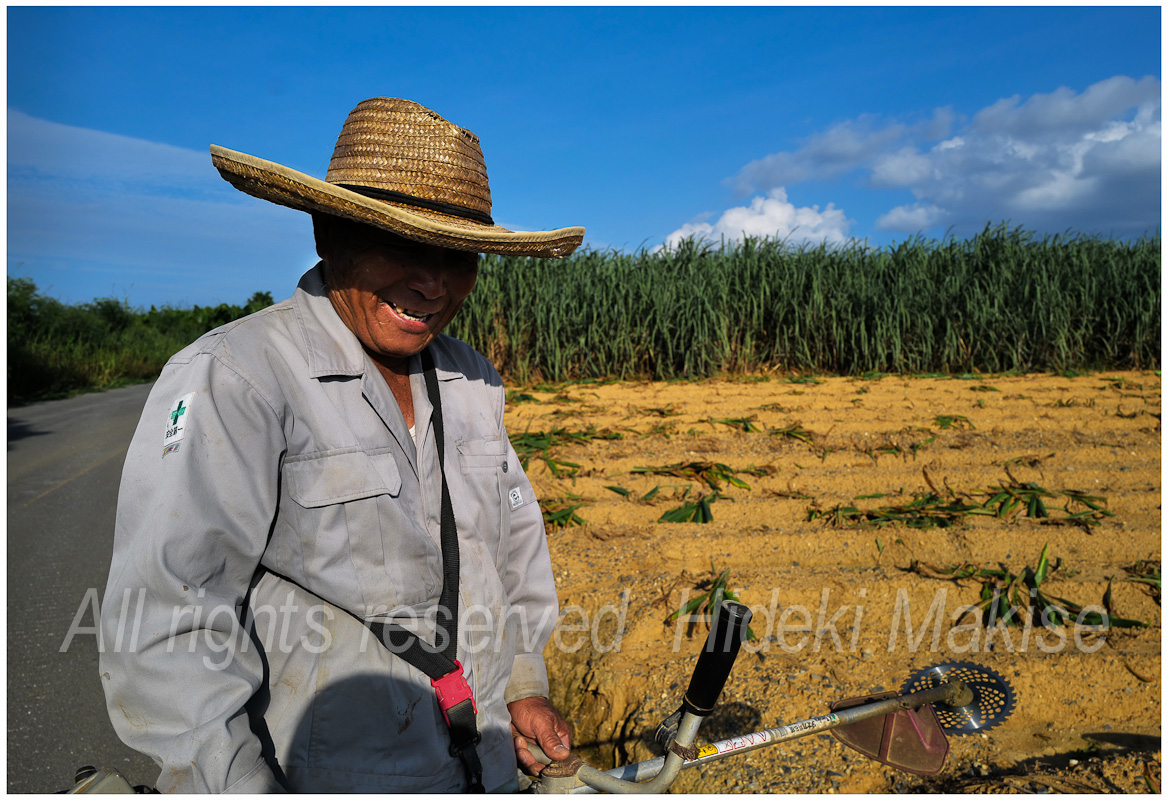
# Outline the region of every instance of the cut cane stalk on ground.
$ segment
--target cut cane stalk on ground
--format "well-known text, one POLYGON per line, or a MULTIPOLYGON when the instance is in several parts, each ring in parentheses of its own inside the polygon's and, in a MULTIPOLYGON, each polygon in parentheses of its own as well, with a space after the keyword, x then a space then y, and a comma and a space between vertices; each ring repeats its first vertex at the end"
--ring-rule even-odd
MULTIPOLYGON (((711 559, 711 577, 699 581, 696 588, 705 590, 703 593, 691 599, 677 611, 670 614, 665 621, 666 625, 677 622, 681 617, 688 620, 687 634, 692 636, 698 620, 703 618, 707 621, 715 617, 718 609, 723 600, 742 602, 735 592, 728 588, 729 567, 717 572, 711 559), (699 619, 693 619, 696 614, 699 619)), ((757 638, 751 628, 747 626, 746 640, 751 641, 757 638)))
MULTIPOLYGON (((1035 568, 1025 566, 1020 574, 1013 573, 1003 566, 996 569, 979 567, 969 563, 942 568, 913 560, 907 570, 924 577, 955 581, 972 580, 981 584, 980 600, 970 611, 980 613, 984 625, 988 628, 997 623, 1020 627, 1030 624, 1051 628, 1077 624, 1105 629, 1112 628, 1147 628, 1149 623, 1091 611, 1072 601, 1049 594, 1042 589, 1051 575, 1061 567, 1061 559, 1051 563, 1048 556, 1048 545, 1044 545, 1035 568)), ((1103 599, 1103 607, 1110 612, 1110 585, 1103 599)))
POLYGON ((660 522, 683 523, 687 522, 698 523, 708 523, 713 521, 713 517, 710 504, 722 498, 717 492, 709 495, 700 496, 692 502, 686 502, 681 506, 666 512, 656 521, 660 522))
POLYGON ((1101 524, 1101 519, 1115 515, 1106 509, 1106 497, 1075 490, 1062 490, 1059 494, 1066 498, 1062 517, 1052 518, 1046 501, 1054 499, 1059 496, 1033 482, 1009 481, 975 494, 957 493, 949 489, 945 498, 924 472, 932 492, 918 495, 908 504, 865 509, 840 505, 825 510, 814 502, 807 510, 806 521, 821 520, 830 525, 881 526, 898 523, 914 528, 946 528, 963 523, 970 516, 992 517, 1012 521, 1020 516, 1040 520, 1050 524, 1073 524, 1087 529, 1101 524), (974 498, 974 494, 986 498, 979 503, 974 498))
POLYGON ((595 440, 618 440, 624 438, 621 433, 613 431, 598 431, 593 427, 580 431, 571 431, 564 428, 557 428, 547 431, 527 431, 510 435, 509 439, 519 459, 521 465, 526 471, 532 458, 537 457, 544 462, 555 477, 574 477, 582 467, 579 463, 571 462, 554 458, 549 454, 552 447, 576 444, 585 444, 595 440))
POLYGON ((587 522, 574 512, 583 507, 584 503, 570 504, 566 502, 554 502, 540 505, 546 529, 558 529, 575 526, 582 526, 587 522))
POLYGON ((759 477, 771 474, 775 471, 773 467, 757 467, 751 466, 736 470, 722 463, 694 461, 652 467, 634 467, 630 474, 652 475, 676 477, 704 483, 715 492, 721 490, 723 481, 738 488, 745 489, 751 488, 746 482, 736 477, 736 474, 744 474, 759 477))

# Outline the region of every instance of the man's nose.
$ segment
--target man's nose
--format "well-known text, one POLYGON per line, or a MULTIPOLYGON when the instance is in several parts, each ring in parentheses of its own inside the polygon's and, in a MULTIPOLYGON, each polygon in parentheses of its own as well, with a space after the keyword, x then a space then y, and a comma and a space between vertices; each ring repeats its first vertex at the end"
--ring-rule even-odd
POLYGON ((421 259, 411 265, 407 285, 412 289, 420 293, 427 299, 435 299, 445 294, 449 270, 440 257, 421 259))

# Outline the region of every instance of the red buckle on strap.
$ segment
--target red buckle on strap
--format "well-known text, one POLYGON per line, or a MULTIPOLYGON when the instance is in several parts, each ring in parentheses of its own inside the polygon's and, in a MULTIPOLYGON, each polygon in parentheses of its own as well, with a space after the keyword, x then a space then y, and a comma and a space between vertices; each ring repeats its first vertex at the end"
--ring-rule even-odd
POLYGON ((464 676, 460 662, 454 660, 455 670, 437 679, 431 679, 431 684, 435 689, 438 703, 448 726, 450 722, 447 711, 465 700, 471 700, 473 710, 477 715, 477 708, 472 691, 464 676))

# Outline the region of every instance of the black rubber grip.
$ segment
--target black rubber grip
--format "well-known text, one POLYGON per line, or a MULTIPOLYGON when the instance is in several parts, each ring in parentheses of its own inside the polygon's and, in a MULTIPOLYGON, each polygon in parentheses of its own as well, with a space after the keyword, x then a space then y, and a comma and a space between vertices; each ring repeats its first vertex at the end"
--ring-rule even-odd
POLYGON ((738 602, 726 601, 721 603, 703 650, 700 654, 683 701, 683 709, 698 716, 706 716, 711 713, 722 691, 739 651, 752 615, 748 607, 738 602))

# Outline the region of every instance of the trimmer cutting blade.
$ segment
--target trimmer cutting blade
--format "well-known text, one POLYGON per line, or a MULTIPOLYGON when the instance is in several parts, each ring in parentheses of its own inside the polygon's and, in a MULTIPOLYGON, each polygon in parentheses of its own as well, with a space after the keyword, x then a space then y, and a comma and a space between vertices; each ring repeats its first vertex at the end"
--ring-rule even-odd
POLYGON ((914 672, 901 687, 901 694, 932 688, 948 682, 961 681, 972 691, 972 700, 965 705, 953 706, 938 703, 933 706, 938 720, 947 733, 962 735, 988 730, 998 725, 1011 715, 1016 705, 1015 695, 1009 681, 994 669, 983 665, 967 662, 955 662, 928 667, 914 672))

